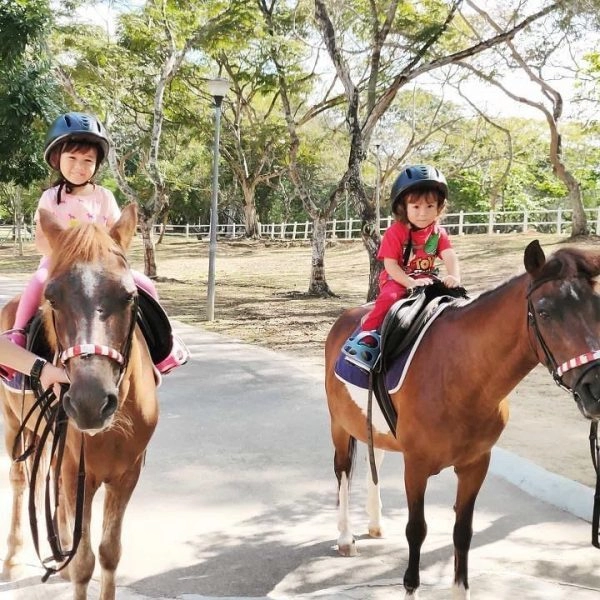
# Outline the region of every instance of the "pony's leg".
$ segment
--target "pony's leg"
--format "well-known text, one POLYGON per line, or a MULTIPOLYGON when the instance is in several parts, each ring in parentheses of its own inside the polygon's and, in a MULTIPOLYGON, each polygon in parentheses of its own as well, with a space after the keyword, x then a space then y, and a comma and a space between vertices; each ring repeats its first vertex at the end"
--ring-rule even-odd
MULTIPOLYGON (((24 493, 27 486, 26 462, 13 462, 10 467, 9 478, 12 490, 12 501, 10 525, 7 541, 7 548, 2 571, 2 579, 11 580, 17 577, 20 566, 19 555, 23 547, 23 541, 22 522, 24 493)), ((18 421, 3 401, 3 410, 5 433, 5 443, 8 455, 12 457, 15 435, 19 427, 18 421)), ((8 394, 4 390, 2 394, 8 394)))
POLYGON ((356 449, 356 440, 343 429, 332 427, 332 437, 335 449, 334 460, 334 469, 338 484, 338 526, 339 536, 337 541, 338 547, 338 553, 343 556, 354 556, 357 554, 355 542, 351 529, 349 514, 349 503, 350 483, 354 458, 356 449))
POLYGON ((105 494, 102 538, 99 550, 99 560, 102 568, 100 600, 115 600, 115 573, 121 557, 121 539, 123 519, 127 506, 138 480, 141 468, 141 462, 137 462, 127 474, 113 483, 105 485, 105 494))
MULTIPOLYGON (((68 566, 68 577, 73 585, 73 600, 87 600, 87 593, 88 585, 93 573, 95 564, 95 557, 91 549, 90 530, 92 502, 99 485, 88 476, 85 485, 81 538, 75 555, 68 566)), ((68 516, 65 520, 70 523, 74 523, 77 479, 77 465, 63 463, 61 471, 64 493, 63 497, 67 504, 67 509, 68 516)))
MULTIPOLYGON (((382 527, 381 523, 382 517, 382 506, 380 494, 380 483, 374 484, 372 476, 371 469, 367 467, 367 514, 369 518, 368 525, 368 532, 371 537, 378 538, 383 537, 382 527)), ((379 475, 381 466, 385 454, 384 450, 374 448, 374 455, 376 471, 379 475)))
POLYGON ((453 535, 453 539, 455 550, 455 576, 453 590, 453 600, 469 600, 470 596, 468 581, 468 556, 473 532, 472 528, 473 514, 475 502, 488 470, 490 458, 489 451, 477 461, 466 466, 454 467, 458 480, 457 494, 455 507, 456 517, 453 535))
POLYGON ((25 490, 27 486, 27 480, 24 462, 13 462, 10 468, 10 472, 9 476, 12 489, 12 504, 10 526, 7 542, 7 552, 4 561, 2 573, 2 578, 6 580, 12 580, 18 576, 20 565, 19 555, 23 546, 22 519, 22 510, 25 490))
POLYGON ((420 584, 420 559, 421 547, 427 533, 427 527, 424 514, 424 499, 429 473, 424 465, 417 460, 411 459, 405 455, 405 471, 404 475, 408 509, 408 520, 406 528, 406 535, 409 547, 409 557, 408 566, 404 575, 404 585, 406 592, 406 598, 413 599, 417 597, 417 591, 420 584))

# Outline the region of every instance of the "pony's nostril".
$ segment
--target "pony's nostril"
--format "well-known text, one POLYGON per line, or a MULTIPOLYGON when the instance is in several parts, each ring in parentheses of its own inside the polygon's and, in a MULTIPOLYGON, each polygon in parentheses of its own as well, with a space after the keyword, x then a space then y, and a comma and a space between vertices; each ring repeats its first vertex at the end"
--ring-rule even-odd
POLYGON ((102 417, 107 418, 111 416, 116 411, 118 403, 117 396, 114 394, 108 394, 105 402, 101 410, 102 417))

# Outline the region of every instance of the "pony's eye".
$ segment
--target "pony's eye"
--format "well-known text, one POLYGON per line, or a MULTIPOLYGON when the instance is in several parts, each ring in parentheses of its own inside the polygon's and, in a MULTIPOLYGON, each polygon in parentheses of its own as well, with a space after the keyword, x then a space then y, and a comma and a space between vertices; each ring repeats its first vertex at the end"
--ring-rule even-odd
POLYGON ((538 311, 538 315, 542 320, 546 320, 550 319, 550 315, 548 311, 544 310, 540 310, 538 311))

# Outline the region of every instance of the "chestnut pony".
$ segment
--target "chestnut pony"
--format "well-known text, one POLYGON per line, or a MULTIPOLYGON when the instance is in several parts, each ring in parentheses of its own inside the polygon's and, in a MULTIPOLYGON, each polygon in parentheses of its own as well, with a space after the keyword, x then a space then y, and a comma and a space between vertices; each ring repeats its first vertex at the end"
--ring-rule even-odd
MULTIPOLYGON (((524 261, 526 272, 483 294, 464 306, 447 308, 431 326, 423 338, 400 389, 391 395, 397 416, 395 437, 390 431, 382 417, 378 420, 373 409, 373 437, 375 463, 380 465, 385 450, 402 452, 404 456, 404 477, 408 511, 406 532, 409 548, 408 565, 404 575, 405 598, 415 598, 420 584, 420 552, 427 530, 424 514, 424 499, 428 478, 447 467, 453 467, 458 479, 455 505, 453 598, 463 600, 469 598, 468 561, 475 501, 488 470, 491 451, 508 421, 507 395, 539 362, 546 366, 559 384, 570 391, 583 415, 592 420, 600 419, 600 296, 594 288, 594 278, 600 274, 600 253, 561 248, 547 260, 538 242, 534 240, 525 250, 524 261)), ((360 307, 345 311, 333 325, 326 342, 326 387, 334 449, 334 468, 339 488, 338 547, 340 554, 347 556, 357 553, 349 522, 349 486, 356 440, 367 441, 366 392, 345 384, 334 374, 334 366, 343 343, 354 330, 368 309, 360 307)), ((381 505, 378 485, 370 481, 368 495, 369 535, 380 536, 381 505)))
MULTIPOLYGON (((94 569, 95 557, 91 548, 90 529, 92 499, 101 485, 105 486, 102 534, 99 550, 99 560, 102 571, 100 600, 115 600, 115 572, 121 556, 121 531, 125 511, 140 474, 146 448, 157 424, 158 407, 152 361, 145 342, 136 324, 137 292, 125 255, 137 225, 137 213, 134 204, 123 209, 121 218, 109 231, 96 225, 87 224, 65 229, 46 211, 40 210, 40 225, 53 249, 42 309, 45 332, 50 344, 65 366, 71 383, 61 402, 68 419, 64 454, 60 472, 52 476, 60 482, 59 533, 63 547, 68 547, 75 515, 78 470, 81 447, 84 452, 85 488, 81 508, 83 512, 80 542, 72 560, 63 573, 73 584, 73 600, 86 600, 88 584, 94 569)), ((26 480, 25 462, 13 462, 10 473, 13 492, 12 514, 3 574, 6 578, 14 578, 19 563, 17 555, 23 544, 21 517, 26 480)), ((4 385, 0 387, 7 450, 12 454, 22 417, 34 403, 33 394, 12 391, 4 385)), ((11 328, 17 303, 14 299, 1 311, 0 320, 3 329, 11 328)))

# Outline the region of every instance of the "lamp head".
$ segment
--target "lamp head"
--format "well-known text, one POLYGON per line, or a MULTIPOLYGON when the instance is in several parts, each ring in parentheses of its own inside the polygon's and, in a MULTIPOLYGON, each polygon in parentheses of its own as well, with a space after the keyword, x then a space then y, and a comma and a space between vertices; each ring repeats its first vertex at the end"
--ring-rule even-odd
POLYGON ((207 87, 209 92, 217 102, 217 98, 221 99, 225 97, 230 87, 230 82, 227 78, 216 77, 218 78, 209 79, 207 82, 207 87))

